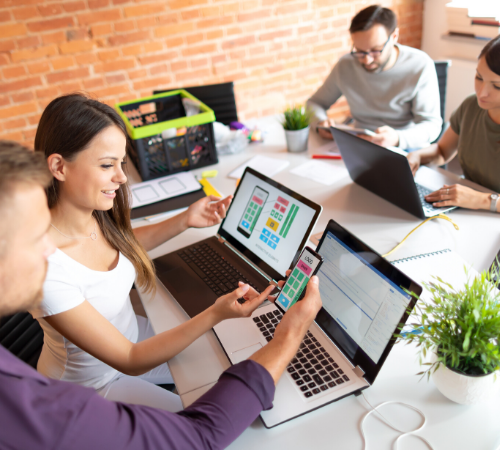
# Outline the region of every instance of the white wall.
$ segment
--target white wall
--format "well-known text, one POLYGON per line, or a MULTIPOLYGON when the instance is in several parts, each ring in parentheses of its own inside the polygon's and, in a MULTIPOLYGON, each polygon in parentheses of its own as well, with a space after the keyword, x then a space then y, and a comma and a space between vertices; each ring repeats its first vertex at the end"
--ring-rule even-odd
POLYGON ((478 55, 486 42, 469 38, 458 38, 442 37, 448 33, 446 18, 445 5, 451 0, 424 0, 424 16, 423 27, 422 50, 429 54, 433 60, 449 59, 453 62, 449 70, 446 108, 445 112, 447 121, 452 112, 460 105, 464 98, 474 92, 474 78, 478 55))

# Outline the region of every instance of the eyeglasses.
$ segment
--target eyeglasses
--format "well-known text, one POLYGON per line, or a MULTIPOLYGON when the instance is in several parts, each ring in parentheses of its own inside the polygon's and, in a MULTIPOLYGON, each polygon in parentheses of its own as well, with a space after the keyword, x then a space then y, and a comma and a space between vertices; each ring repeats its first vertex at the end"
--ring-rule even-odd
POLYGON ((374 59, 380 56, 389 42, 391 38, 391 36, 389 36, 389 37, 383 46, 382 49, 378 50, 371 50, 367 52, 363 51, 355 51, 353 46, 351 51, 351 55, 358 59, 362 59, 367 56, 372 56, 374 59))

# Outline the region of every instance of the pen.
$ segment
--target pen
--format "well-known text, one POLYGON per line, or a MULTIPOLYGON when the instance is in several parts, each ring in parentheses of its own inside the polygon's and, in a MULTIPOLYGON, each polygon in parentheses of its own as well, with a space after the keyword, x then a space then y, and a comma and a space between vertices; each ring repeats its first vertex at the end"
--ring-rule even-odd
POLYGON ((333 155, 321 154, 313 154, 312 157, 312 159, 331 159, 338 160, 342 159, 341 155, 331 154, 333 155))

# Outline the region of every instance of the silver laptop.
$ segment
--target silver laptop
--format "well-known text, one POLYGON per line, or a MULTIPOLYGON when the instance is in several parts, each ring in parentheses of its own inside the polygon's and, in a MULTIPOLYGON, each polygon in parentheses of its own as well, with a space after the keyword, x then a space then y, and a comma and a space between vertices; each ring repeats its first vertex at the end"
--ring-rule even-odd
MULTIPOLYGON (((271 428, 327 404, 360 392, 370 386, 374 381, 395 342, 394 334, 406 321, 416 302, 416 298, 408 294, 404 288, 419 296, 423 289, 373 250, 331 219, 317 248, 324 261, 318 273, 323 307, 305 337, 298 352, 277 384, 273 408, 260 414, 265 427, 271 428)), ((283 315, 278 298, 277 305, 272 304, 259 308, 248 318, 226 320, 216 326, 214 330, 231 363, 235 364, 249 357, 272 339, 275 329, 283 315)))
POLYGON ((397 206, 422 219, 453 210, 456 206, 436 208, 425 200, 425 196, 447 184, 467 184, 458 175, 443 171, 439 173, 426 167, 420 167, 414 180, 407 158, 407 153, 395 147, 385 148, 332 126, 331 131, 337 144, 351 179, 356 183, 397 206))

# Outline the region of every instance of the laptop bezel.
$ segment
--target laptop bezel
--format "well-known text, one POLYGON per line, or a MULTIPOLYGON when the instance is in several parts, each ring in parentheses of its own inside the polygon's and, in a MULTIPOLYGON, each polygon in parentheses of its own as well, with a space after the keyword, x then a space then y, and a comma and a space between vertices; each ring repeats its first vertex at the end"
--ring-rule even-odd
MULTIPOLYGON (((397 339, 394 335, 407 321, 418 299, 412 296, 410 302, 393 333, 377 363, 372 360, 361 348, 337 323, 323 307, 319 312, 315 321, 325 334, 332 340, 354 367, 359 366, 365 373, 364 378, 372 385, 397 339), (336 336, 342 336, 355 351, 353 355, 336 336), (331 330, 336 331, 333 335, 331 330)), ((357 252, 370 253, 373 257, 373 261, 367 261, 381 273, 395 284, 402 287, 415 294, 419 297, 422 291, 422 287, 407 276, 378 253, 339 224, 333 220, 330 220, 318 244, 316 251, 321 254, 321 247, 329 231, 348 247, 357 252), (345 237, 349 238, 348 244, 344 242, 345 237)), ((321 284, 321 270, 318 274, 321 284)))
MULTIPOLYGON (((233 200, 226 213, 226 217, 229 215, 232 206, 240 188, 243 184, 246 175, 250 174, 258 178, 312 209, 314 210, 314 215, 295 253, 294 257, 290 263, 289 267, 291 267, 299 256, 301 251, 305 246, 322 211, 322 206, 311 201, 294 191, 247 166, 244 172, 240 182, 234 194, 233 200)), ((225 230, 223 228, 226 218, 221 222, 218 232, 218 235, 222 237, 246 258, 275 281, 282 280, 285 276, 269 265, 257 255, 241 243, 225 230)))

